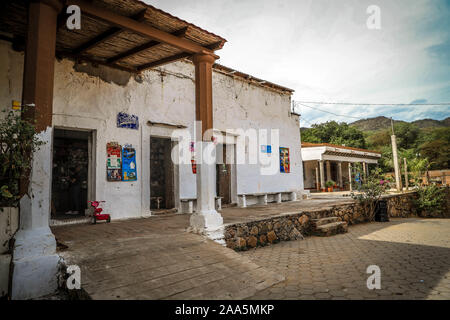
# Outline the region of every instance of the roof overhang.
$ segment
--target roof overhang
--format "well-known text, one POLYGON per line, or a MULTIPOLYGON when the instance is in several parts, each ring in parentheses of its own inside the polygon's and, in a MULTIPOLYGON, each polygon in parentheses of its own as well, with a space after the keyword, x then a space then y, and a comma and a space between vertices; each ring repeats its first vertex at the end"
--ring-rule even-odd
POLYGON ((349 161, 347 162, 360 162, 377 163, 377 160, 381 158, 381 154, 376 152, 352 149, 327 146, 319 146, 315 147, 301 147, 302 159, 303 161, 320 160, 349 161))
MULTIPOLYGON (((57 57, 68 57, 76 60, 85 61, 135 73, 151 68, 193 56, 198 53, 211 55, 218 59, 214 51, 222 48, 226 40, 216 35, 149 5, 137 0, 63 0, 64 7, 58 17, 56 52, 57 57), (66 8, 70 5, 76 5, 80 7, 81 13, 81 29, 69 30, 66 26, 67 15, 66 8)), ((24 50, 27 30, 27 16, 28 0, 17 0, 3 3, 0 15, 0 30, 3 39, 11 40, 16 50, 24 50)))

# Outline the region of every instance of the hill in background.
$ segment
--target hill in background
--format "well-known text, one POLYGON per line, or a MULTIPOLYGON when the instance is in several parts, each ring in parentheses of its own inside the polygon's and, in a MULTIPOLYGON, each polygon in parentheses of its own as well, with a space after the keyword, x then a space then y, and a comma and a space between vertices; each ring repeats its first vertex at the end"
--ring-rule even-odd
MULTIPOLYGON (((351 126, 354 126, 363 131, 376 131, 385 129, 389 129, 391 125, 391 119, 383 116, 371 118, 366 119, 362 119, 348 124, 351 126)), ((416 120, 410 123, 416 125, 420 129, 428 128, 449 127, 450 125, 450 117, 445 118, 447 119, 442 120, 426 119, 416 120)), ((394 120, 395 123, 407 123, 406 121, 394 120)))

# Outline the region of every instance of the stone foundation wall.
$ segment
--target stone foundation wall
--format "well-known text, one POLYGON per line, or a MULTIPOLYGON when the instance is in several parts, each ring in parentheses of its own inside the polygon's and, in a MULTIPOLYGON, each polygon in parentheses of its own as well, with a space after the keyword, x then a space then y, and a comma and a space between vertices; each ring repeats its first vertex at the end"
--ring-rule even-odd
MULTIPOLYGON (((349 202, 317 210, 300 211, 294 214, 275 216, 270 218, 238 224, 226 225, 224 234, 227 247, 237 250, 245 250, 259 246, 263 246, 281 241, 297 240, 312 234, 313 230, 311 220, 335 216, 351 225, 368 221, 364 214, 364 210, 362 206, 349 198, 349 202)), ((442 214, 436 215, 431 215, 424 213, 418 213, 414 204, 417 194, 413 192, 399 195, 389 195, 382 197, 387 201, 388 213, 390 217, 404 218, 417 216, 426 217, 450 217, 450 188, 447 188, 447 202, 442 214)))

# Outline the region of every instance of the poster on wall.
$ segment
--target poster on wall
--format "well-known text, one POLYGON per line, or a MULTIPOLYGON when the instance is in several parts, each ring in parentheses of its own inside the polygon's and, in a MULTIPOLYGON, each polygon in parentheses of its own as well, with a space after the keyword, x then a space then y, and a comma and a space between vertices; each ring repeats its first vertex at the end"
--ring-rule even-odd
POLYGON ((107 149, 107 181, 121 181, 122 179, 121 150, 121 146, 116 142, 109 142, 106 147, 107 149))
POLYGON ((280 147, 280 172, 283 173, 290 173, 290 165, 289 152, 289 148, 280 147))
POLYGON ((122 150, 122 180, 125 181, 136 181, 137 179, 136 157, 136 152, 132 145, 125 145, 122 150))
POLYGON ((117 127, 120 128, 125 128, 138 130, 139 128, 139 121, 138 116, 134 115, 130 115, 126 113, 122 112, 121 112, 117 114, 117 127))
POLYGON ((271 145, 261 145, 261 152, 264 153, 269 153, 270 155, 271 151, 271 145))
POLYGON ((195 143, 194 142, 190 142, 191 161, 192 170, 193 174, 196 174, 196 166, 195 155, 195 151, 194 147, 195 143))

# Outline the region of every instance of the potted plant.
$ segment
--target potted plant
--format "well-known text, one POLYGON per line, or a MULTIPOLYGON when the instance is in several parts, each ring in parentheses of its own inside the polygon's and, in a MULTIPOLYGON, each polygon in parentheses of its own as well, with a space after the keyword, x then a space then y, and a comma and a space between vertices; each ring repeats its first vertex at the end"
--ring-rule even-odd
POLYGON ((0 185, 0 231, 1 239, 0 254, 8 251, 8 244, 9 240, 17 230, 19 217, 18 207, 19 201, 22 195, 19 189, 19 181, 28 177, 31 167, 32 154, 44 143, 38 139, 33 124, 21 118, 20 112, 9 111, 4 117, 0 117, 0 185))
POLYGON ((327 187, 327 191, 329 192, 333 192, 333 187, 335 186, 335 182, 331 180, 328 180, 325 185, 327 187))

